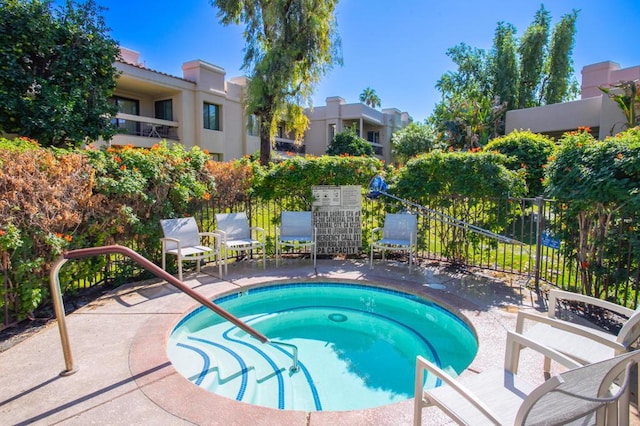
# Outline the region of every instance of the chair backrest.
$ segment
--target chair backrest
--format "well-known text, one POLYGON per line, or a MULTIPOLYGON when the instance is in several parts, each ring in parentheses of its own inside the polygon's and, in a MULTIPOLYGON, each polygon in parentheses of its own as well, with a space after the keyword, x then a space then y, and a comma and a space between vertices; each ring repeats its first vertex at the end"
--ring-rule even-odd
POLYGON ((251 232, 246 213, 240 212, 241 213, 215 214, 218 229, 225 232, 227 240, 236 240, 251 239, 251 232))
POLYGON ((620 330, 617 337, 617 341, 624 346, 628 348, 632 344, 640 337, 640 306, 634 312, 628 319, 620 330))
POLYGON ((415 243, 416 242, 417 228, 417 217, 415 214, 399 213, 388 213, 385 217, 383 232, 383 238, 399 240, 411 240, 415 243))
MULTIPOLYGON (((163 231, 164 236, 180 240, 182 248, 183 247, 195 246, 200 244, 199 228, 194 217, 185 217, 184 218, 166 219, 160 220, 161 227, 163 231)), ((168 240, 165 247, 169 250, 177 248, 177 244, 168 240)))
POLYGON ((313 236, 313 219, 311 211, 296 212, 286 211, 281 212, 281 218, 280 235, 282 239, 286 239, 290 237, 307 237, 310 241, 313 236))
POLYGON ((528 395, 519 410, 516 424, 561 424, 590 415, 595 416, 595 411, 617 401, 625 395, 628 397, 631 372, 631 366, 640 361, 640 350, 623 354, 600 362, 569 370, 545 382, 528 395))

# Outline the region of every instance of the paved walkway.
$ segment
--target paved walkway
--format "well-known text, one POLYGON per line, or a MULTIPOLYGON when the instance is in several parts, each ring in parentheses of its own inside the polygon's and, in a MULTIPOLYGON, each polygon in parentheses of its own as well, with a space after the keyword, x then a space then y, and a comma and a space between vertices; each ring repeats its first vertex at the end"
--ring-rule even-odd
MULTIPOLYGON (((194 301, 164 282, 149 281, 121 287, 68 316, 67 323, 76 373, 65 377, 58 376, 65 367, 58 328, 55 323, 0 354, 0 425, 100 424, 119 425, 145 424, 154 425, 292 425, 309 426, 336 425, 410 425, 412 421, 412 400, 372 409, 346 412, 316 412, 284 411, 254 406, 230 400, 198 388, 176 373, 167 358, 165 348, 168 333, 182 315, 197 306, 194 301)), ((216 268, 204 268, 201 274, 184 275, 188 285, 209 298, 264 282, 287 280, 346 280, 376 282, 425 295, 464 315, 479 337, 479 353, 464 376, 503 364, 506 330, 515 330, 515 313, 518 308, 535 309, 536 303, 529 291, 497 274, 450 274, 439 268, 415 268, 410 274, 406 265, 379 262, 373 270, 363 261, 318 260, 318 275, 314 275, 308 259, 286 261, 277 268, 270 261, 265 271, 256 263, 242 262, 229 266, 229 274, 222 280, 215 276, 216 268)), ((522 357, 520 373, 536 381, 542 382, 542 358, 525 350, 522 357)), ((451 424, 449 420, 432 407, 423 411, 423 425, 451 424)))

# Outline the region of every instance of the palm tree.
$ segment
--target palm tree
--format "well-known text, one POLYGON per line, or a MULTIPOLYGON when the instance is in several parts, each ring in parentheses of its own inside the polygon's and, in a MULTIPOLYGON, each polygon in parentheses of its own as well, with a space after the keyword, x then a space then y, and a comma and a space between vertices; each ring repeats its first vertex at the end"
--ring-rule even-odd
POLYGON ((373 108, 381 106, 381 100, 377 95, 374 89, 368 87, 362 91, 359 97, 360 101, 373 108))

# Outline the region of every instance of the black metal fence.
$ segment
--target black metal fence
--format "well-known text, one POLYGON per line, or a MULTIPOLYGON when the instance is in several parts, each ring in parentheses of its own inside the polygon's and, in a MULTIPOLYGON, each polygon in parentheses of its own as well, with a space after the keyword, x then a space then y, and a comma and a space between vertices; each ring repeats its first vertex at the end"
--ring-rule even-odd
MULTIPOLYGON (((418 210, 419 242, 418 261, 456 262, 462 266, 493 270, 520 276, 533 288, 551 286, 574 291, 580 291, 581 270, 574 253, 568 251, 564 242, 554 238, 553 229, 567 228, 562 209, 554 208, 556 202, 539 198, 511 199, 476 201, 472 211, 457 207, 468 200, 450 199, 445 214, 430 214, 429 204, 418 210), (475 232, 463 225, 467 222, 482 228, 488 216, 495 222, 504 224, 496 233, 500 238, 475 232), (447 212, 466 211, 463 217, 452 217, 463 222, 446 222, 447 212), (455 247, 458 254, 453 261, 451 254, 455 247)), ((640 280, 639 254, 629 238, 621 237, 616 246, 618 251, 603 263, 608 272, 594 271, 594 281, 605 290, 603 296, 633 308, 638 305, 638 284, 640 280)), ((281 211, 293 205, 300 206, 300 200, 269 200, 252 199, 221 207, 214 199, 209 204, 193 207, 192 214, 197 218, 201 231, 215 230, 215 212, 246 211, 252 226, 264 227, 267 238, 267 252, 273 254, 275 234, 281 211)), ((63 287, 79 289, 107 284, 112 285, 147 278, 146 273, 124 258, 113 256, 104 261, 104 272, 96 277, 77 276, 73 283, 61 283, 63 287)), ((392 200, 370 200, 363 192, 362 203, 362 255, 368 255, 372 228, 382 225, 386 211, 393 212, 411 207, 392 200)), ((136 235, 127 240, 117 242, 134 250, 138 247, 136 235)), ((5 303, 4 325, 11 323, 14 316, 10 310, 10 304, 5 303)), ((153 262, 160 264, 160 242, 153 262)), ((618 226, 628 226, 629 218, 615 222, 618 226)), ((442 200, 433 200, 433 210, 443 205, 442 200)), ((5 289, 5 300, 11 297, 9 289, 5 289)), ((303 204, 300 209, 311 210, 312 206, 303 204)))

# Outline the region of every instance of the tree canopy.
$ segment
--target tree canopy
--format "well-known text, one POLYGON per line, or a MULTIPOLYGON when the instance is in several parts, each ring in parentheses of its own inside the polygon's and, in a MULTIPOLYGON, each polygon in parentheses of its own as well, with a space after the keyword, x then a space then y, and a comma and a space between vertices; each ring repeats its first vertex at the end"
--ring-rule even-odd
POLYGON ((436 137, 432 127, 426 124, 412 122, 405 127, 393 133, 391 140, 392 150, 395 157, 399 162, 404 163, 416 155, 428 152, 434 148, 434 142, 436 137))
POLYGON ((109 35, 99 9, 92 0, 80 3, 69 0, 62 6, 55 7, 53 1, 33 0, 4 0, 0 9, 0 55, 3 59, 3 65, 0 69, 0 131, 32 138, 47 146, 60 146, 77 145, 87 140, 110 139, 116 130, 110 124, 111 117, 117 113, 117 108, 108 101, 116 86, 117 70, 112 65, 119 55, 119 46, 109 35))
POLYGON ((337 155, 366 156, 374 156, 374 151, 372 145, 367 141, 357 135, 354 128, 349 128, 337 133, 334 137, 327 149, 327 155, 337 155))
POLYGON ((360 101, 373 108, 381 106, 381 101, 375 90, 367 86, 360 95, 359 98, 360 101))
POLYGON ((443 96, 428 121, 438 126, 444 140, 453 148, 470 149, 485 145, 491 138, 504 134, 504 113, 508 110, 563 102, 575 98, 578 92, 571 58, 576 30, 575 23, 579 12, 574 10, 560 19, 549 38, 551 17, 542 5, 521 39, 516 39, 516 28, 511 24, 498 22, 492 47, 489 51, 471 47, 463 43, 448 50, 447 54, 457 66, 457 70, 446 72, 435 85, 443 96))
POLYGON ((257 116, 260 126, 260 163, 266 165, 271 160, 271 149, 278 125, 284 124, 285 130, 294 134, 300 140, 309 122, 303 112, 303 104, 310 104, 313 89, 323 75, 337 63, 341 63, 340 42, 337 32, 334 12, 337 0, 320 1, 310 0, 278 0, 266 2, 258 2, 247 0, 210 0, 211 4, 219 9, 218 15, 223 24, 244 24, 245 54, 242 68, 248 72, 249 79, 246 96, 246 113, 257 116))

